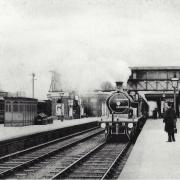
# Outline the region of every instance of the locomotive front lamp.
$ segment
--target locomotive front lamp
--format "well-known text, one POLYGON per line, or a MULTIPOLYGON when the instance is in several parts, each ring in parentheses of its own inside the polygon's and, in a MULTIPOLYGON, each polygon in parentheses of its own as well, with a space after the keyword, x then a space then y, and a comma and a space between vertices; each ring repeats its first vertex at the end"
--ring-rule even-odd
POLYGON ((133 123, 128 123, 128 128, 131 128, 129 129, 133 128, 133 123))
POLYGON ((101 123, 101 128, 105 129, 106 125, 105 123, 101 123))
POLYGON ((178 87, 178 81, 179 79, 175 76, 176 77, 171 78, 172 85, 174 92, 174 109, 176 113, 176 90, 178 87))

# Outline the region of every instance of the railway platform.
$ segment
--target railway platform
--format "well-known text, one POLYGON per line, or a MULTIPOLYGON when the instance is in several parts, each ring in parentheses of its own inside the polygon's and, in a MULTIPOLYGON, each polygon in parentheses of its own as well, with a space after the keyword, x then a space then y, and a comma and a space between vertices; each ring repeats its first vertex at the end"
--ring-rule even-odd
POLYGON ((101 119, 96 117, 91 118, 93 117, 89 118, 75 119, 69 120, 65 120, 62 122, 59 120, 54 120, 53 124, 41 125, 35 125, 19 127, 4 127, 4 126, 2 123, 0 126, 0 142, 3 141, 8 140, 14 138, 16 138, 29 135, 47 131, 59 129, 68 127, 77 125, 84 124, 97 121, 101 119))
POLYGON ((123 170, 118 179, 126 179, 130 180, 141 179, 180 179, 180 159, 179 161, 180 153, 180 119, 177 120, 177 127, 178 131, 175 135, 176 141, 174 142, 167 142, 167 134, 164 130, 164 124, 162 119, 149 119, 146 123, 141 133, 138 138, 134 147, 125 165, 123 170))

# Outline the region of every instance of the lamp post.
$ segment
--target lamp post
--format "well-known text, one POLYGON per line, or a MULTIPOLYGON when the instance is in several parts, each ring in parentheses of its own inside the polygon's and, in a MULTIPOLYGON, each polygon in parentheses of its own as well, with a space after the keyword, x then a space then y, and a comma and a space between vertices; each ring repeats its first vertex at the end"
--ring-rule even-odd
POLYGON ((35 77, 35 73, 32 73, 32 98, 34 98, 34 81, 36 80, 35 77))
POLYGON ((79 114, 79 118, 81 118, 82 110, 82 102, 80 97, 79 100, 79 112, 80 110, 79 114))
POLYGON ((171 79, 172 85, 174 92, 174 109, 176 113, 176 90, 178 87, 178 80, 180 80, 176 77, 172 78, 171 79))
POLYGON ((164 91, 162 96, 163 98, 163 115, 164 117, 165 107, 165 98, 166 96, 164 91))

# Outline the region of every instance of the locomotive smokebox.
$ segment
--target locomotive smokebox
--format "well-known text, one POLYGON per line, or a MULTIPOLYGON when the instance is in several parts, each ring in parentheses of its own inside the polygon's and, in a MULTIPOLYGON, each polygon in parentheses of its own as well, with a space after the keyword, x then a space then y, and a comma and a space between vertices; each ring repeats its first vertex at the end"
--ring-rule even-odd
POLYGON ((123 82, 121 81, 117 81, 116 83, 116 87, 117 91, 123 91, 123 82))

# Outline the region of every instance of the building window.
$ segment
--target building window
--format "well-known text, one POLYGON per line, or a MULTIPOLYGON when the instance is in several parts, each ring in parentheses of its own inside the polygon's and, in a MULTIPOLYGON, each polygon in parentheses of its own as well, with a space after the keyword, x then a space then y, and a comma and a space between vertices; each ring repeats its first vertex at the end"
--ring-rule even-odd
POLYGON ((18 104, 19 103, 15 102, 13 104, 13 112, 18 112, 18 104))
POLYGON ((136 72, 133 72, 133 79, 136 79, 136 72))
POLYGON ((138 73, 137 71, 136 78, 139 79, 143 80, 147 79, 147 72, 145 71, 139 71, 138 73))
POLYGON ((10 101, 7 101, 6 104, 5 111, 7 112, 11 112, 11 105, 12 105, 10 101))
POLYGON ((0 102, 0 110, 3 111, 4 109, 4 103, 2 102, 0 102))
POLYGON ((12 110, 11 106, 12 108, 11 104, 7 105, 9 106, 9 111, 7 112, 11 112, 12 110))
POLYGON ((23 112, 24 108, 23 107, 23 103, 21 102, 19 106, 20 113, 21 112, 23 112))
POLYGON ((5 111, 8 112, 9 112, 9 105, 7 103, 6 106, 5 111))

